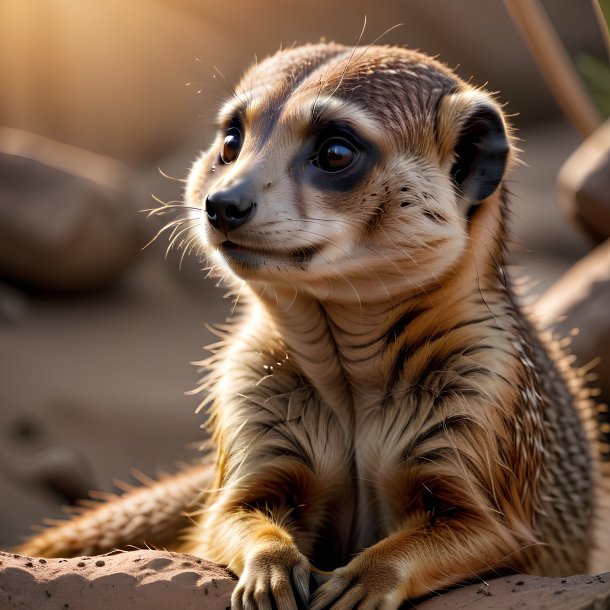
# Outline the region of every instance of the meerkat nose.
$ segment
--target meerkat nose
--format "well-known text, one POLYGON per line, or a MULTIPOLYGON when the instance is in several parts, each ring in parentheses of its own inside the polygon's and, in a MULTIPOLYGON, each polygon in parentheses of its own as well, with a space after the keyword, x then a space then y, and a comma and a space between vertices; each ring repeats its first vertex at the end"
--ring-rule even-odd
POLYGON ((242 183, 226 189, 213 192, 208 195, 205 202, 205 209, 208 220, 213 227, 226 233, 236 229, 250 220, 254 215, 256 207, 256 203, 250 198, 250 190, 242 183))

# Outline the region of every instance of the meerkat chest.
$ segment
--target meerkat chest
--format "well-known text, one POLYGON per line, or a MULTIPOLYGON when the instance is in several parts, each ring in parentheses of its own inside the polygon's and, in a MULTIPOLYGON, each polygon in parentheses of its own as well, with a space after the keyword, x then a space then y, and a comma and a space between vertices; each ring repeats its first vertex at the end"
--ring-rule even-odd
POLYGON ((354 470, 357 474, 354 480, 354 496, 356 500, 354 519, 355 524, 354 551, 371 545, 395 531, 399 524, 409 521, 415 526, 420 525, 427 520, 427 509, 422 492, 424 488, 418 461, 412 458, 411 452, 424 423, 412 404, 411 397, 400 396, 400 400, 387 400, 382 397, 357 406, 357 411, 353 447, 354 470))
POLYGON ((341 422, 330 405, 319 399, 317 421, 337 421, 333 426, 328 424, 307 430, 307 434, 318 433, 313 443, 318 448, 311 454, 323 481, 332 482, 327 488, 328 506, 332 512, 320 539, 333 540, 332 554, 328 548, 316 554, 319 561, 333 555, 335 567, 346 563, 351 556, 383 539, 406 523, 416 527, 428 522, 429 515, 423 492, 422 479, 416 462, 409 459, 408 452, 413 439, 419 432, 410 425, 418 426, 419 422, 405 418, 406 405, 384 405, 382 396, 354 405, 354 419, 350 424, 346 434, 346 422, 341 422), (337 537, 337 530, 341 530, 341 535, 337 537))
MULTIPOLYGON (((397 393, 389 399, 381 390, 370 387, 355 397, 350 417, 338 411, 290 361, 275 359, 260 352, 247 358, 248 370, 254 372, 265 371, 266 375, 231 378, 231 409, 224 409, 219 419, 231 450, 230 462, 236 464, 235 476, 239 478, 254 468, 260 477, 270 480, 277 478, 280 459, 287 473, 294 471, 294 464, 305 464, 315 479, 316 496, 325 498, 323 515, 315 522, 319 540, 332 540, 332 544, 312 553, 319 567, 341 565, 347 557, 387 536, 406 520, 418 526, 427 519, 427 509, 423 493, 425 489, 418 462, 410 454, 418 436, 431 424, 429 420, 433 409, 424 396, 413 396, 408 390, 397 393)), ((301 515, 305 523, 312 516, 304 509, 301 515)))

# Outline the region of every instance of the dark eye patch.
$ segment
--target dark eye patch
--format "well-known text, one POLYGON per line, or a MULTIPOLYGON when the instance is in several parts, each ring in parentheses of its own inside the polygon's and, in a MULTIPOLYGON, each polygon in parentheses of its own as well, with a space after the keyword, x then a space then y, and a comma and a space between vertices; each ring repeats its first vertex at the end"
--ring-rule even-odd
POLYGON ((350 125, 335 122, 316 124, 316 133, 307 147, 309 152, 304 160, 304 178, 317 188, 324 190, 347 192, 355 188, 367 174, 379 156, 372 145, 359 136, 350 125))

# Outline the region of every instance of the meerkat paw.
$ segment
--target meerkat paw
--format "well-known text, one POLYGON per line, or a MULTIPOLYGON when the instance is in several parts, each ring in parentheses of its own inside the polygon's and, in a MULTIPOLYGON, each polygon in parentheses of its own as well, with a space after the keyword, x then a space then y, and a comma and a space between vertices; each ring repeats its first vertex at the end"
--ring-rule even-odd
POLYGON ((307 607, 309 596, 309 588, 310 566, 308 561, 294 546, 281 543, 274 543, 255 549, 246 556, 245 567, 232 596, 231 603, 231 610, 296 610, 307 607))
POLYGON ((400 580, 395 569, 386 562, 372 562, 362 555, 357 557, 346 566, 334 570, 326 582, 317 589, 312 598, 309 610, 350 610, 356 607, 360 610, 393 610, 398 608, 403 600, 400 584, 400 580))

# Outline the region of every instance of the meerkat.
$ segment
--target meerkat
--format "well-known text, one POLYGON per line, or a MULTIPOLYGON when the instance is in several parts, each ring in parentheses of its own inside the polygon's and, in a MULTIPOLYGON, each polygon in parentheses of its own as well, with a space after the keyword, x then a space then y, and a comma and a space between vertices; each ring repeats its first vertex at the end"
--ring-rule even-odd
POLYGON ((235 290, 241 309, 207 364, 210 371, 204 385, 215 456, 212 467, 201 467, 131 493, 38 535, 18 549, 25 554, 56 555, 106 550, 141 540, 173 540, 173 548, 227 565, 239 578, 232 599, 232 609, 388 609, 465 579, 504 569, 555 576, 610 568, 607 513, 602 496, 610 474, 600 455, 592 404, 577 373, 571 371, 556 344, 540 337, 519 307, 505 265, 508 200, 505 176, 515 157, 513 139, 502 110, 492 95, 463 81, 441 63, 419 52, 390 46, 349 47, 323 43, 283 50, 251 68, 220 112, 217 138, 193 166, 186 186, 185 215, 172 226, 200 239, 213 269, 235 290), (190 511, 194 522, 180 534, 182 511, 190 511), (135 523, 128 532, 116 524, 135 523))

